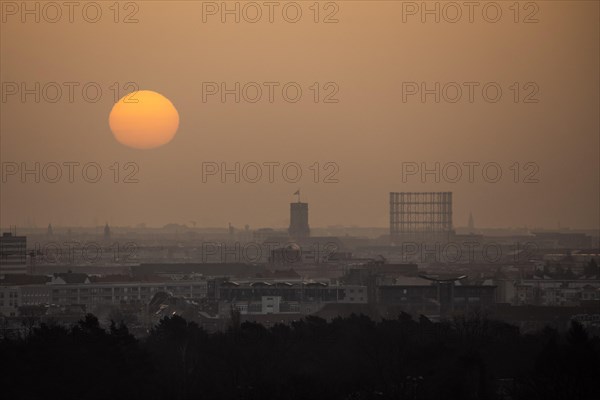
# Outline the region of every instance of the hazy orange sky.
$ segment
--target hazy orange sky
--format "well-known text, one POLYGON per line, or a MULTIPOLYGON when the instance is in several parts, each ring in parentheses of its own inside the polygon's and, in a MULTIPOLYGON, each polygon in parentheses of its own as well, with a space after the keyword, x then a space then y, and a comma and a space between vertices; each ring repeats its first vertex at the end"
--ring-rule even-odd
MULTIPOLYGON (((0 226, 23 225, 29 220, 39 225, 86 225, 107 221, 113 225, 184 223, 195 221, 202 226, 226 226, 279 227, 288 225, 288 204, 298 188, 310 206, 310 225, 388 226, 388 192, 393 191, 454 191, 454 225, 465 226, 471 210, 479 227, 512 226, 597 228, 600 220, 599 115, 599 3, 595 1, 538 1, 537 23, 514 23, 511 2, 498 2, 504 14, 498 23, 487 22, 477 10, 471 24, 465 15, 457 23, 420 21, 420 15, 403 17, 403 1, 338 1, 337 23, 314 23, 311 2, 298 2, 303 13, 299 23, 285 22, 278 7, 270 24, 264 14, 260 22, 220 23, 219 15, 203 17, 202 1, 138 1, 137 23, 121 23, 134 8, 122 10, 115 24, 109 2, 99 2, 103 15, 98 23, 87 23, 76 10, 73 24, 64 17, 56 23, 25 21, 3 9, 0 31, 0 79, 2 84, 0 157, 5 169, 6 163, 95 162, 102 166, 103 178, 97 183, 84 182, 80 174, 69 184, 64 167, 62 179, 57 184, 9 175, 1 185, 0 226), (114 102, 111 84, 131 82, 169 97, 180 114, 179 131, 171 143, 154 150, 136 150, 121 145, 109 131, 108 116, 114 102), (214 176, 202 182, 202 162, 233 163, 298 162, 304 171, 299 183, 289 183, 276 174, 274 183, 222 182, 214 176), (275 101, 234 102, 231 95, 224 104, 216 95, 203 102, 203 82, 242 82, 297 82, 304 91, 298 103, 286 102, 276 90, 275 101), (414 175, 402 182, 402 162, 433 163, 497 162, 504 173, 499 183, 487 183, 477 169, 474 182, 422 181, 414 175), (433 83, 496 82, 504 92, 497 104, 484 101, 478 88, 472 103, 464 99, 454 103, 413 96, 403 102, 403 82, 433 83), (73 103, 68 102, 67 89, 57 103, 7 94, 7 83, 79 82, 73 103), (336 163, 338 183, 314 183, 310 165, 336 163), (323 97, 327 81, 338 85, 337 103, 314 102, 309 86, 319 81, 323 97), (114 183, 111 165, 118 161, 122 180, 129 171, 122 166, 129 162, 139 165, 138 183, 114 183), (522 169, 517 184, 510 166, 536 162, 538 183, 522 183, 526 171, 522 169), (521 88, 519 102, 514 102, 510 86, 535 83, 537 103, 523 103, 523 96, 531 91, 521 88), (96 81, 104 92, 96 104, 83 100, 81 86, 96 81)), ((320 20, 335 8, 321 1, 320 20)), ((520 21, 535 9, 520 9, 520 21)))

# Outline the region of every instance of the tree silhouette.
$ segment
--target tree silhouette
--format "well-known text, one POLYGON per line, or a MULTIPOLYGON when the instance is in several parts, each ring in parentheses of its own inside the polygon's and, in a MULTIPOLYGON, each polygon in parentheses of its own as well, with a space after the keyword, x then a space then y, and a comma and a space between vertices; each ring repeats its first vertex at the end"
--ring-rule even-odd
POLYGON ((316 317, 308 317, 287 325, 278 324, 268 329, 260 324, 245 322, 225 331, 209 334, 195 323, 176 315, 164 318, 142 339, 133 338, 125 324, 112 322, 105 330, 95 316, 89 315, 72 327, 43 324, 26 337, 0 340, 0 375, 3 398, 32 399, 47 397, 66 399, 256 399, 264 400, 319 399, 500 399, 500 393, 509 393, 515 399, 588 399, 600 397, 597 379, 600 374, 600 340, 591 336, 581 324, 573 322, 565 335, 549 328, 534 334, 523 335, 513 326, 475 314, 449 321, 434 322, 422 316, 417 320, 402 312, 397 318, 375 321, 363 315, 354 315, 329 321, 316 317))

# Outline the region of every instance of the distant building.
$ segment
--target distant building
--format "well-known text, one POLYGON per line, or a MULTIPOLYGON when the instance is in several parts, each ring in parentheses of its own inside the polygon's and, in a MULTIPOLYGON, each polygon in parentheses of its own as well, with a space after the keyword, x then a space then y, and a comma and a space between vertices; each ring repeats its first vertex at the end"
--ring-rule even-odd
MULTIPOLYGON (((243 282, 235 281, 226 281, 220 284, 218 288, 218 299, 222 301, 235 302, 235 303, 252 301, 262 305, 263 297, 280 297, 281 305, 283 302, 312 303, 324 303, 328 302, 347 303, 356 303, 365 304, 368 302, 367 293, 367 287, 359 285, 330 285, 324 282, 315 282, 297 281, 290 280, 288 281, 247 281, 243 282)), ((258 309, 262 310, 262 306, 257 305, 258 309)))
POLYGON ((289 235, 293 238, 305 238, 310 236, 310 230, 308 222, 308 203, 297 202, 295 203, 290 203, 290 218, 289 235))
POLYGON ((447 318, 455 314, 465 314, 490 310, 495 306, 495 294, 496 286, 490 285, 464 285, 452 282, 427 282, 423 279, 421 283, 417 282, 409 284, 383 285, 378 288, 379 302, 384 305, 400 305, 404 311, 412 314, 435 315, 447 318))
POLYGON ((157 292, 165 292, 186 299, 202 299, 208 296, 208 280, 150 282, 137 280, 110 282, 111 278, 106 282, 91 282, 87 275, 82 282, 82 274, 64 274, 52 278, 52 283, 40 284, 12 285, 3 285, 0 281, 0 314, 7 316, 13 316, 18 315, 18 307, 23 306, 48 305, 66 306, 77 305, 84 306, 88 312, 93 312, 99 306, 112 305, 117 306, 133 305, 138 306, 148 303, 157 292))
POLYGON ((472 213, 469 214, 468 226, 469 232, 470 234, 474 233, 475 228, 474 221, 472 213))
POLYGON ((453 234, 452 209, 452 192, 390 192, 390 238, 392 244, 438 242, 447 243, 453 234))
POLYGON ((514 283, 514 296, 511 300, 512 305, 560 306, 578 306, 590 301, 600 301, 600 280, 582 279, 540 279, 524 279, 514 283))
POLYGON ((344 262, 351 259, 351 253, 337 237, 330 236, 326 237, 316 237, 295 239, 284 246, 272 249, 269 253, 268 262, 271 265, 310 264, 337 263, 344 262))
POLYGON ((0 286, 0 315, 7 316, 18 316, 18 307, 21 305, 19 297, 19 287, 4 287, 0 286))
POLYGON ((565 249, 588 249, 592 247, 592 240, 591 236, 582 233, 542 232, 533 232, 535 236, 534 240, 537 245, 542 248, 565 249))
POLYGON ((229 223, 228 226, 228 230, 229 240, 231 241, 235 240, 235 228, 233 227, 231 223, 229 223))
POLYGON ((302 249, 298 244, 294 243, 290 243, 284 247, 272 250, 268 260, 269 264, 274 265, 284 265, 303 262, 302 255, 302 249))
POLYGON ((87 274, 83 273, 76 273, 68 272, 66 273, 56 273, 51 277, 51 281, 46 284, 50 285, 54 285, 75 284, 88 284, 91 282, 87 274))
POLYGON ((12 233, 3 233, 0 237, 0 275, 7 274, 21 274, 27 272, 27 259, 26 236, 17 236, 12 233))
POLYGON ((107 222, 104 228, 104 232, 103 237, 105 242, 106 242, 110 241, 111 237, 111 233, 110 228, 108 224, 107 222))
POLYGON ((131 275, 137 278, 142 278, 149 275, 156 275, 171 279, 178 279, 185 275, 198 274, 206 276, 251 277, 255 276, 260 273, 264 273, 266 266, 246 263, 214 263, 209 262, 205 263, 144 263, 130 266, 131 275))

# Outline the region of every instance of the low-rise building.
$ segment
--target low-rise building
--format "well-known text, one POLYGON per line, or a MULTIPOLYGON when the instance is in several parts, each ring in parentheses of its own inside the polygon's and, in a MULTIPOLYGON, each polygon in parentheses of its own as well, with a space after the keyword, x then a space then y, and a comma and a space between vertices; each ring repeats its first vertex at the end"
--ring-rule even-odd
POLYGON ((445 283, 430 283, 395 285, 383 285, 378 288, 379 304, 390 306, 400 306, 405 312, 417 315, 421 314, 430 316, 446 314, 449 316, 456 313, 465 313, 486 311, 494 307, 496 286, 490 285, 463 285, 456 283, 449 282, 445 283))
POLYGON ((0 286, 0 312, 6 316, 17 315, 19 306, 54 305, 59 306, 82 305, 91 313, 97 306, 106 305, 147 304, 154 294, 160 292, 167 292, 176 297, 188 299, 202 299, 208 296, 208 284, 206 280, 146 282, 141 281, 119 282, 103 282, 93 283, 87 276, 84 280, 76 279, 82 283, 66 283, 72 280, 70 276, 67 280, 55 278, 44 284, 0 286))
POLYGON ((331 302, 354 303, 367 303, 368 299, 366 286, 356 285, 330 285, 325 282, 294 280, 289 281, 225 281, 220 284, 218 290, 218 299, 232 302, 235 301, 259 301, 264 296, 279 296, 284 302, 331 302))
POLYGON ((596 301, 600 300, 600 280, 576 279, 571 280, 549 279, 528 279, 515 282, 515 297, 512 304, 517 305, 563 306, 576 306, 586 301, 596 301))

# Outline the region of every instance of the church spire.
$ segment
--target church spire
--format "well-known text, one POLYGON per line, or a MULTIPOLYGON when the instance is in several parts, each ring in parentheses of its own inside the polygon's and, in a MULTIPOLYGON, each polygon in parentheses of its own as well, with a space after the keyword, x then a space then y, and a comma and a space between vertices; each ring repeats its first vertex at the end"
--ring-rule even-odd
POLYGON ((110 241, 111 231, 110 233, 110 228, 107 222, 104 228, 104 241, 110 241))

